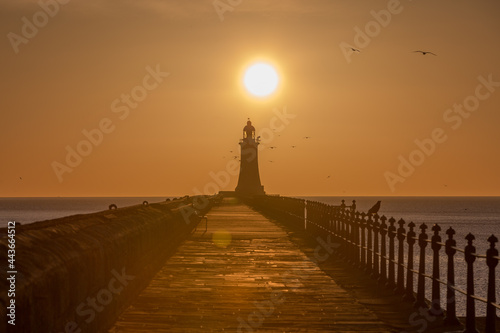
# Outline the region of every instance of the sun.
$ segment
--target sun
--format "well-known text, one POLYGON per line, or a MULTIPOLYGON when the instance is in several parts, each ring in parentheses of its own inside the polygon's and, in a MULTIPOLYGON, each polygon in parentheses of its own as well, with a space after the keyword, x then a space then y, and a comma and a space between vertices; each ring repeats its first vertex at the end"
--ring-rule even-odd
POLYGON ((266 97, 270 95, 277 89, 279 82, 279 77, 277 72, 274 67, 267 63, 260 62, 252 65, 245 71, 243 82, 245 87, 249 93, 255 96, 260 97, 266 97))

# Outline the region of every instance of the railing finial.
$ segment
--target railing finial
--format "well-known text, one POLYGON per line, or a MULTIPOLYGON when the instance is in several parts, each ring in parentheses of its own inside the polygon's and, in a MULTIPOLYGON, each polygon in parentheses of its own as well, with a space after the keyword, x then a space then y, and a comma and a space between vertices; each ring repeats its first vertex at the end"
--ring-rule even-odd
POLYGON ((495 248, 495 243, 499 242, 498 241, 498 238, 494 235, 492 234, 487 240, 490 244, 490 248, 495 248))

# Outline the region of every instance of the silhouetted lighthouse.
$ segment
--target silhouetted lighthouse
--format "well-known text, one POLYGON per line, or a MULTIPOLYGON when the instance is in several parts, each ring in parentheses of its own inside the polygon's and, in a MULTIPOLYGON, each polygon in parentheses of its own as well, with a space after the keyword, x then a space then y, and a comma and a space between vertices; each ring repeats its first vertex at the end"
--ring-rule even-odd
POLYGON ((258 152, 259 138, 255 138, 255 129, 250 120, 248 120, 246 125, 243 130, 243 139, 240 140, 241 154, 240 172, 239 177, 238 184, 235 190, 237 194, 248 195, 265 195, 264 188, 261 184, 258 166, 258 152))

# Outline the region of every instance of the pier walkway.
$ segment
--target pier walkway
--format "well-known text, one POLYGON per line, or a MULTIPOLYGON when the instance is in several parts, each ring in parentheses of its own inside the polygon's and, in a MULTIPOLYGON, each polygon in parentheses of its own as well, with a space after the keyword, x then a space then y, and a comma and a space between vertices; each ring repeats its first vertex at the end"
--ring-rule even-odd
MULTIPOLYGON (((176 253, 168 259, 149 284, 119 318, 109 332, 113 333, 130 332, 328 332, 336 331, 349 332, 390 332, 394 330, 342 288, 310 259, 290 237, 286 230, 244 204, 239 203, 232 198, 225 198, 222 204, 213 208, 208 214, 208 230, 205 234, 204 221, 199 225, 197 231, 179 247, 176 253)), ((317 253, 323 257, 328 256, 328 251, 323 248, 317 253)))

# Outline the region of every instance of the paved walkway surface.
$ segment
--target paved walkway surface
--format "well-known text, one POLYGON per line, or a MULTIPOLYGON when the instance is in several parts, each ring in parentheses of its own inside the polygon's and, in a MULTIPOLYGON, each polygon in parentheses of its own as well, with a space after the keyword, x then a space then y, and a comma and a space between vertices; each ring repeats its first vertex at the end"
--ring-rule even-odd
MULTIPOLYGON (((304 254, 297 244, 291 241, 287 231, 250 208, 227 197, 221 205, 213 208, 208 214, 208 230, 205 234, 204 221, 199 225, 196 233, 181 245, 175 254, 170 257, 148 286, 119 318, 109 332, 113 333, 130 332, 371 332, 389 332, 393 330, 336 283, 304 254)), ((319 254, 323 257, 328 252, 321 250, 319 254)))

